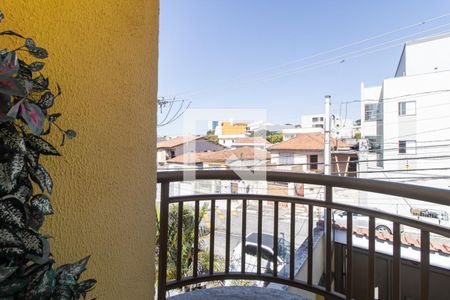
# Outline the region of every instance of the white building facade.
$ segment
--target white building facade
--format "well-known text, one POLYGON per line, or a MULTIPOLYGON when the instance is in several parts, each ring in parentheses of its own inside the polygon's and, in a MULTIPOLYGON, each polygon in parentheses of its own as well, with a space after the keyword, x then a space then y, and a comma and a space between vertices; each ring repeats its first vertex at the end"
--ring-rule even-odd
MULTIPOLYGON (((363 138, 367 139, 371 142, 372 150, 361 155, 360 160, 371 160, 368 162, 359 164, 360 177, 377 178, 448 189, 450 185, 449 173, 450 169, 450 33, 409 42, 405 44, 395 76, 384 80, 381 86, 369 87, 361 86, 361 133, 363 138)), ((421 204, 410 201, 408 205, 410 209, 421 204)))

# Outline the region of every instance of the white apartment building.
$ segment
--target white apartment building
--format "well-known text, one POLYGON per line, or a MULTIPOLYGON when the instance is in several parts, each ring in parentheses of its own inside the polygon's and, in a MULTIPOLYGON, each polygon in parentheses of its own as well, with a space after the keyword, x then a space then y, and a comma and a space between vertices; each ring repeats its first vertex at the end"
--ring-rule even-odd
POLYGON ((361 136, 371 141, 373 150, 367 155, 362 155, 359 159, 379 160, 366 163, 359 163, 360 171, 369 173, 360 173, 361 177, 389 179, 447 189, 450 185, 450 179, 446 179, 450 173, 450 156, 450 33, 442 35, 429 37, 405 43, 394 78, 383 79, 382 85, 373 87, 361 86, 361 136), (370 173, 377 170, 382 172, 370 173))
MULTIPOLYGON (((288 128, 282 130, 283 138, 284 141, 288 140, 300 134, 320 133, 324 133, 324 126, 325 114, 315 114, 313 115, 303 115, 300 117, 301 121, 300 127, 296 128, 288 128)), ((332 121, 331 126, 333 133, 333 137, 340 139, 353 137, 353 121, 350 119, 345 119, 338 116, 332 115, 332 121)))

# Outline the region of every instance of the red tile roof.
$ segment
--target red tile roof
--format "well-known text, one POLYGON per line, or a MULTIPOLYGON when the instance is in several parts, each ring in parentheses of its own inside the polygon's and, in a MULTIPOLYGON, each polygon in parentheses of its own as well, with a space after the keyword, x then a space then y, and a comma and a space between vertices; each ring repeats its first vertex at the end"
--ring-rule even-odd
POLYGON ((234 144, 272 144, 262 137, 246 137, 244 138, 239 138, 235 140, 234 144))
POLYGON ((187 153, 168 160, 168 163, 178 163, 182 164, 184 163, 207 162, 224 163, 228 161, 241 160, 266 160, 270 158, 270 154, 266 151, 258 149, 251 147, 244 147, 232 150, 228 149, 219 151, 211 152, 187 153))
MULTIPOLYGON (((309 150, 322 151, 324 148, 324 134, 320 133, 307 133, 303 134, 299 134, 295 137, 289 140, 281 142, 270 147, 270 150, 309 150)), ((338 146, 341 148, 348 148, 348 145, 336 139, 332 139, 332 147, 334 148, 338 146)))
MULTIPOLYGON (((406 233, 401 234, 401 241, 402 245, 407 246, 411 246, 420 249, 420 244, 421 246, 420 240, 413 236, 406 233)), ((450 255, 450 244, 442 244, 430 241, 430 250, 432 251, 439 252, 450 255)), ((376 240, 393 242, 393 235, 386 232, 375 231, 376 240)), ((353 227, 353 234, 361 236, 369 237, 369 232, 368 228, 362 227, 353 227)), ((346 230, 346 226, 339 225, 334 223, 334 228, 341 230, 346 230)))
POLYGON ((158 144, 157 142, 157 147, 158 149, 163 148, 171 148, 190 142, 204 137, 202 136, 182 136, 178 137, 172 138, 171 139, 159 142, 158 144))

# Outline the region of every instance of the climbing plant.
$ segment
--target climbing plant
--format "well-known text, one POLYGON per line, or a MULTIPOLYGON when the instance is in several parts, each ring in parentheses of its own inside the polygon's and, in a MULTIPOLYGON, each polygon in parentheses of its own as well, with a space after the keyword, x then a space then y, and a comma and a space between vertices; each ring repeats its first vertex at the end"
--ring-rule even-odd
MULTIPOLYGON (((54 258, 51 253, 48 241, 50 237, 39 232, 46 217, 54 213, 49 196, 53 189, 53 181, 49 173, 41 162, 40 156, 59 156, 60 154, 56 147, 45 139, 56 128, 61 136, 61 147, 67 139, 75 138, 76 133, 73 129, 65 130, 58 125, 58 120, 62 113, 50 113, 57 98, 61 96, 61 89, 56 83, 55 92, 50 88, 49 79, 41 73, 45 65, 43 61, 48 55, 47 50, 38 46, 33 39, 25 37, 18 33, 9 30, 0 32, 0 38, 13 38, 21 41, 21 46, 16 49, 0 51, 0 300, 27 299, 59 299, 64 300, 79 299, 92 289, 97 281, 91 279, 79 282, 80 274, 85 271, 89 256, 71 264, 65 264, 56 268, 54 258)), ((0 23, 3 19, 3 15, 0 11, 0 23)))

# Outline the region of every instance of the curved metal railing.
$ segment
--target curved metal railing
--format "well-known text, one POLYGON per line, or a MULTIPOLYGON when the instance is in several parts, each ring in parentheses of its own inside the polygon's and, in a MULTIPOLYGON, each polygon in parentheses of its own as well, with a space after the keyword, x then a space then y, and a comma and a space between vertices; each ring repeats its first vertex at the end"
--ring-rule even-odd
MULTIPOLYGON (((181 196, 169 196, 169 183, 183 181, 185 177, 184 171, 165 171, 158 173, 157 181, 161 184, 160 231, 160 247, 158 283, 158 299, 166 299, 166 291, 192 284, 210 281, 232 279, 247 280, 259 280, 281 284, 301 289, 324 296, 328 299, 352 299, 352 252, 353 218, 347 217, 347 235, 346 278, 345 295, 332 290, 332 209, 346 211, 348 216, 356 213, 368 216, 369 220, 368 249, 369 256, 368 269, 368 299, 374 299, 375 277, 375 219, 379 218, 393 222, 393 244, 392 299, 400 299, 400 264, 401 235, 400 224, 420 229, 421 251, 420 267, 421 271, 420 289, 421 299, 428 299, 429 291, 429 276, 430 232, 450 238, 450 229, 436 225, 401 216, 367 208, 333 202, 333 188, 337 187, 415 199, 442 205, 450 206, 450 191, 446 190, 405 184, 353 178, 288 172, 270 171, 259 174, 257 170, 254 178, 263 178, 270 182, 304 183, 325 186, 325 201, 298 197, 251 194, 208 194, 181 196), (263 202, 272 202, 274 209, 273 236, 278 237, 278 225, 279 203, 290 203, 290 264, 287 278, 278 276, 278 238, 273 238, 273 274, 261 273, 263 202), (295 253, 295 221, 296 211, 295 207, 300 204, 308 207, 308 242, 307 281, 296 280, 294 267, 295 253), (325 265, 325 287, 313 284, 313 207, 325 208, 325 238, 326 242, 325 265), (181 258, 183 227, 182 217, 183 204, 187 202, 194 202, 194 251, 192 276, 181 277, 181 258), (199 201, 211 201, 210 223, 211 229, 209 241, 210 243, 209 274, 198 274, 199 220, 199 201), (242 200, 241 268, 240 272, 230 272, 230 234, 231 200, 242 200), (258 200, 257 225, 257 261, 256 272, 247 272, 245 268, 245 257, 247 206, 247 200, 258 200), (213 267, 214 263, 215 200, 226 200, 225 268, 224 272, 215 272, 213 267), (177 262, 176 279, 167 282, 167 261, 168 217, 170 204, 178 204, 177 251, 177 262)), ((200 170, 195 172, 195 180, 240 180, 239 174, 231 170, 200 170)))

